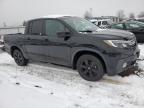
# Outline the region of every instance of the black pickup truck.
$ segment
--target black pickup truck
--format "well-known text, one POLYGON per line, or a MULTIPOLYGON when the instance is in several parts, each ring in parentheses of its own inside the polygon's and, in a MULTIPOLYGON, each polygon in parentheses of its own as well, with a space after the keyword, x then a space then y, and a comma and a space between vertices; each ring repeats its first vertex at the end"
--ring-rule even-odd
POLYGON ((10 54, 11 54, 15 61, 19 66, 26 66, 29 60, 34 61, 48 62, 51 63, 71 67, 78 70, 79 74, 86 80, 91 81, 95 81, 100 80, 103 76, 105 74, 111 75, 115 75, 120 73, 134 66, 136 60, 139 56, 139 50, 137 44, 136 39, 133 33, 128 32, 119 30, 103 30, 97 27, 97 26, 86 20, 78 17, 70 16, 61 16, 57 17, 47 17, 35 19, 28 21, 26 27, 25 34, 16 34, 6 35, 4 38, 5 50, 10 54))

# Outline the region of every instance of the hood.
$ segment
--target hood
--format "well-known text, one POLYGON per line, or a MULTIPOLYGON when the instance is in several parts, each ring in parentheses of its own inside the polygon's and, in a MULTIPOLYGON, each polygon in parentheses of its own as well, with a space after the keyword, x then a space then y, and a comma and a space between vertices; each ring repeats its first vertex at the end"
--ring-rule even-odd
POLYGON ((100 29, 98 30, 97 30, 96 34, 105 35, 112 36, 125 39, 128 40, 133 38, 134 36, 134 34, 133 33, 122 30, 110 29, 100 29))
POLYGON ((84 33, 92 36, 97 36, 101 38, 110 39, 120 39, 129 40, 135 37, 133 33, 121 30, 111 29, 99 29, 95 32, 89 33, 84 33))

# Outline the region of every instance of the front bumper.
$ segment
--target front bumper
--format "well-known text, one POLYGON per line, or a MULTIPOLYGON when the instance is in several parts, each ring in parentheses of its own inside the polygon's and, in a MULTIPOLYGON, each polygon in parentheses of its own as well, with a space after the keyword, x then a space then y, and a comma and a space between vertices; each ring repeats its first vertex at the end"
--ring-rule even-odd
POLYGON ((136 54, 127 58, 119 60, 117 64, 116 71, 117 69, 117 73, 120 73, 131 68, 135 65, 136 61, 139 56, 139 53, 141 52, 137 52, 136 54))
MULTIPOLYGON (((133 54, 129 54, 129 56, 122 58, 124 57, 114 56, 116 57, 112 56, 114 57, 108 57, 107 60, 108 60, 107 65, 107 74, 111 76, 114 75, 118 74, 133 67, 135 64, 138 57, 139 59, 140 51, 137 47, 133 52, 133 54)), ((124 54, 120 55, 123 56, 123 55, 124 54)))

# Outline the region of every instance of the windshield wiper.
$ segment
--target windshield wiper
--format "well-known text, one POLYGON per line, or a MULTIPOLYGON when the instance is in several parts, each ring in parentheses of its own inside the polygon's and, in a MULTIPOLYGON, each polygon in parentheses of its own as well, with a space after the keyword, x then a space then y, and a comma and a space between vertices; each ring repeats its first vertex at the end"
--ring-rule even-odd
POLYGON ((84 32, 91 33, 95 31, 90 30, 84 30, 82 31, 78 31, 80 32, 84 32))

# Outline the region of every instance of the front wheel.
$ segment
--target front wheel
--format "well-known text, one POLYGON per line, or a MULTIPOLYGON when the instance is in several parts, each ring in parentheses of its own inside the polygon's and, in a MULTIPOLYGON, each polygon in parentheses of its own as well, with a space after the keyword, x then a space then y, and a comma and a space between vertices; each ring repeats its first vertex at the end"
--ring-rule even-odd
POLYGON ((102 62, 96 57, 92 55, 84 55, 80 57, 77 62, 77 69, 81 77, 88 81, 97 81, 101 79, 102 79, 102 78, 104 75, 104 70, 102 62))
POLYGON ((21 51, 17 49, 16 48, 13 52, 13 57, 15 61, 17 64, 17 65, 22 66, 26 66, 28 62, 28 60, 24 58, 24 57, 21 51))

